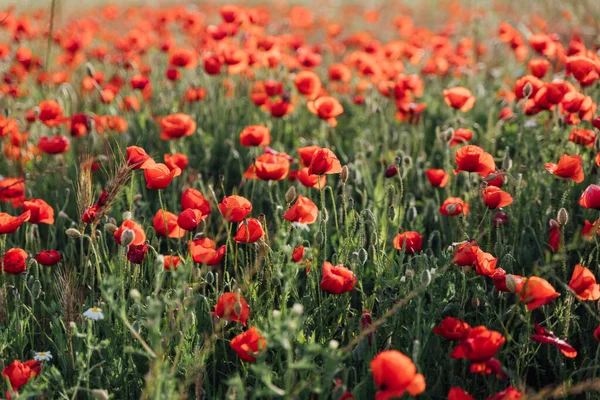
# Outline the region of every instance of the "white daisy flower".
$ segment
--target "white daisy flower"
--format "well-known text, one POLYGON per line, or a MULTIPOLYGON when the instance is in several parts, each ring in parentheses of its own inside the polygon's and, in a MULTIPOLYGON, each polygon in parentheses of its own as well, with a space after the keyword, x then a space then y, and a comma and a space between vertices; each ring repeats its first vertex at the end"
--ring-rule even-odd
POLYGON ((34 360, 39 361, 48 361, 52 359, 52 356, 50 351, 46 351, 44 352, 35 352, 34 356, 34 360))
POLYGON ((102 310, 96 307, 92 307, 83 313, 83 316, 89 319, 91 319, 95 321, 104 319, 104 314, 103 316, 102 310))

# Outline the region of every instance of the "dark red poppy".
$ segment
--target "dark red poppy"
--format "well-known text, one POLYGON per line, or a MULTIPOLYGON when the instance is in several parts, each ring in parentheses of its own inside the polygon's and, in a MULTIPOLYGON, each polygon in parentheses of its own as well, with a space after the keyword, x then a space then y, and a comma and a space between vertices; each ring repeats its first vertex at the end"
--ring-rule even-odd
POLYGON ((0 266, 3 270, 5 272, 13 275, 17 275, 25 272, 27 267, 27 263, 26 263, 28 256, 26 252, 22 249, 18 248, 12 248, 5 253, 3 257, 3 262, 0 266))
POLYGON ((550 344, 558 348, 566 357, 571 358, 575 358, 577 355, 577 351, 564 340, 559 338, 552 332, 546 330, 537 323, 535 325, 535 334, 531 335, 530 339, 540 343, 550 344))
POLYGON ((445 317, 439 325, 433 328, 432 332, 446 339, 451 340, 465 340, 468 336, 471 329, 470 325, 463 321, 459 319, 451 317, 445 317))
POLYGON ((61 261, 61 255, 58 251, 52 250, 48 250, 46 251, 42 251, 36 254, 35 258, 38 263, 45 266, 51 266, 55 265, 61 261))

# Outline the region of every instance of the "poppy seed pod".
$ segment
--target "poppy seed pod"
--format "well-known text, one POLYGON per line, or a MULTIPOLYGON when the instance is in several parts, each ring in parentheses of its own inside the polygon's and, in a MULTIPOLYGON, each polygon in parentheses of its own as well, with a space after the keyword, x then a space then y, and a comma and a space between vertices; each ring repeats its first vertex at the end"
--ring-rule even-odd
POLYGON ((65 233, 71 238, 79 238, 82 236, 80 232, 77 229, 73 228, 68 228, 65 233))
POLYGON ((123 247, 127 247, 132 244, 135 238, 135 233, 133 230, 129 229, 124 229, 121 235, 121 244, 123 247))
POLYGON ((114 234, 118 228, 115 224, 110 223, 106 223, 104 226, 105 231, 106 231, 109 233, 114 234))
POLYGON ((567 224, 569 219, 569 215, 566 209, 564 208, 560 208, 557 215, 557 222, 562 226, 566 225, 567 224))
POLYGON ((528 82, 524 85, 523 89, 523 93, 525 97, 525 98, 529 98, 531 96, 533 89, 532 83, 528 82))

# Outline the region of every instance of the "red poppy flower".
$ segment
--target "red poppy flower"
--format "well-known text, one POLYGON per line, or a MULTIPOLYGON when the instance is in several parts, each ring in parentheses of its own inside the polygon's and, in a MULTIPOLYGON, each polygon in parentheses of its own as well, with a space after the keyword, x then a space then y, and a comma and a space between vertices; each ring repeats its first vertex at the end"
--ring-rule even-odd
POLYGON ((330 262, 324 262, 322 266, 322 279, 319 286, 325 291, 334 294, 342 294, 353 290, 357 282, 357 278, 352 271, 340 265, 333 266, 330 262))
POLYGON ((498 259, 493 256, 492 254, 485 252, 479 248, 477 250, 477 258, 475 262, 476 273, 479 275, 493 277, 494 275, 498 259))
POLYGON ((489 397, 485 400, 518 400, 522 398, 522 394, 516 389, 512 387, 508 387, 508 388, 489 397))
POLYGON ((468 336, 459 343, 451 352, 451 357, 456 359, 465 358, 477 363, 486 361, 494 357, 494 356, 501 346, 505 343, 505 339, 500 332, 489 330, 484 326, 478 326, 470 330, 468 336))
POLYGON ((226 252, 226 246, 224 245, 217 249, 216 244, 214 241, 208 238, 203 238, 201 239, 197 239, 188 243, 190 253, 194 262, 209 265, 217 265, 222 259, 226 252))
POLYGON ((189 187, 182 195, 180 202, 182 210, 190 209, 195 209, 199 210, 203 214, 202 218, 206 218, 211 212, 210 204, 202 194, 202 193, 195 189, 189 187))
POLYGON ((158 236, 167 236, 170 238, 181 238, 186 235, 186 231, 179 226, 177 220, 178 220, 178 216, 168 211, 161 212, 164 210, 159 209, 155 214, 152 220, 152 223, 155 231, 158 236))
POLYGON ((181 67, 187 69, 194 69, 197 64, 197 59, 196 55, 192 50, 185 48, 180 48, 178 49, 173 49, 169 57, 169 65, 175 67, 181 67))
POLYGON ((532 310, 542 306, 550 302, 561 295, 555 291, 555 290, 551 284, 542 278, 536 277, 535 276, 530 278, 520 279, 516 282, 515 291, 519 296, 521 302, 527 305, 528 310, 532 310))
POLYGON ((452 89, 443 89, 444 100, 448 106, 461 111, 466 112, 473 108, 475 101, 475 97, 471 93, 469 89, 462 87, 453 87, 452 89))
POLYGON ((596 134, 593 130, 585 129, 576 129, 578 128, 572 130, 568 140, 579 145, 590 147, 593 147, 596 139, 596 134))
POLYGON ((26 262, 28 257, 27 253, 23 250, 19 248, 14 248, 9 250, 4 254, 3 259, 3 265, 0 265, 4 272, 14 275, 17 275, 25 272, 27 267, 26 262))
POLYGON ((595 223, 591 223, 587 220, 586 219, 584 227, 582 230, 581 234, 584 238, 588 240, 592 240, 595 236, 600 236, 599 223, 600 219, 593 222, 595 223))
POLYGON ((177 113, 166 116, 160 119, 161 132, 160 135, 161 139, 166 140, 175 139, 192 135, 196 131, 197 125, 195 121, 188 115, 183 113, 177 113))
POLYGON ((465 340, 468 336, 471 329, 470 325, 463 321, 452 317, 445 317, 439 325, 433 328, 432 332, 437 335, 449 340, 465 340))
POLYGON ((372 360, 370 365, 375 383, 379 391, 375 395, 376 400, 387 400, 401 397, 407 392, 412 396, 416 396, 424 392, 426 387, 424 376, 416 371, 416 367, 410 358, 396 350, 387 350, 379 353, 372 360))
POLYGON ((163 264, 164 270, 170 271, 173 270, 177 270, 178 266, 182 259, 178 256, 174 256, 166 255, 164 256, 163 257, 163 264))
MULTIPOLYGON (((308 167, 304 167, 297 171, 297 178, 303 186, 314 188, 317 189, 324 188, 326 184, 326 176, 324 175, 308 174, 308 167)), ((291 176, 291 170, 290 173, 291 176)))
POLYGON ((439 209, 440 213, 447 216, 454 216, 462 214, 466 216, 469 212, 469 205, 460 198, 454 197, 449 197, 443 202, 439 209))
POLYGON ((284 219, 288 221, 303 224, 311 224, 317 221, 318 213, 318 208, 315 203, 305 196, 299 195, 294 205, 287 210, 283 216, 284 219))
POLYGON ((292 253, 292 260, 297 263, 300 263, 300 260, 301 262, 303 258, 305 253, 305 247, 301 245, 295 248, 292 253))
POLYGON ((240 222, 249 215, 252 210, 252 205, 249 200, 241 196, 232 195, 224 197, 221 203, 219 203, 219 208, 222 214, 227 221, 232 222, 240 222))
POLYGON ((3 380, 9 379, 8 380, 13 391, 17 391, 28 382, 31 378, 39 373, 41 369, 41 363, 34 360, 30 360, 24 363, 17 360, 14 360, 13 362, 2 370, 2 376, 3 380))
POLYGON ((458 387, 452 387, 449 392, 448 395, 448 400, 473 400, 475 399, 462 389, 458 387))
POLYGON ((68 118, 64 117, 62 108, 58 102, 54 100, 44 100, 39 105, 39 111, 38 116, 39 120, 49 127, 56 127, 62 124, 68 120, 68 118))
POLYGON ((585 55, 577 55, 566 58, 566 74, 572 74, 575 79, 583 86, 588 86, 594 83, 599 77, 600 66, 597 61, 590 58, 585 55))
POLYGON ((215 311, 210 313, 220 318, 236 322, 241 322, 245 327, 250 313, 249 307, 245 299, 240 294, 228 292, 222 294, 219 298, 215 307, 215 311))
POLYGON ((456 250, 453 259, 454 263, 459 266, 467 266, 474 265, 477 261, 477 256, 479 251, 479 247, 475 241, 466 241, 459 246, 456 250))
POLYGON ((456 174, 463 171, 470 172, 474 172, 484 177, 495 171, 496 169, 495 163, 492 155, 486 152, 480 147, 473 145, 468 145, 461 148, 456 152, 455 159, 458 168, 453 172, 456 174))
POLYGON ((242 333, 233 338, 230 343, 231 347, 241 359, 247 362, 255 362, 257 354, 264 351, 266 348, 267 342, 265 338, 260 335, 255 327, 251 327, 248 331, 242 333))
POLYGON ((305 71, 298 72, 294 78, 294 83, 299 93, 311 100, 315 99, 319 94, 321 90, 321 83, 320 79, 317 74, 311 71, 305 70, 305 71))
POLYGON ((585 208, 589 208, 593 209, 600 210, 600 186, 594 184, 590 184, 585 190, 582 194, 579 200, 579 205, 585 208))
POLYGON ((337 126, 337 122, 336 117, 342 114, 344 110, 342 106, 336 98, 329 96, 322 96, 313 101, 307 102, 307 107, 310 112, 319 116, 319 118, 326 120, 329 124, 333 127, 337 126))
POLYGON ((22 178, 5 178, 0 181, 0 200, 5 202, 9 202, 21 204, 25 198, 24 199, 25 184, 25 180, 22 178))
POLYGON ((546 170, 552 174, 564 178, 571 179, 578 183, 582 182, 584 179, 584 174, 582 166, 582 160, 581 156, 576 155, 572 156, 564 154, 560 159, 558 164, 545 163, 546 170))
POLYGON ((48 154, 58 154, 63 153, 69 149, 70 142, 68 138, 64 136, 58 135, 50 137, 46 136, 42 136, 39 140, 37 144, 38 149, 42 152, 48 154))
POLYGON ((239 223, 237 232, 234 238, 235 242, 246 243, 253 243, 257 241, 263 237, 264 233, 262 225, 257 219, 253 218, 249 218, 245 221, 239 223))
POLYGON ((174 177, 181 175, 181 170, 176 166, 172 171, 164 164, 160 163, 156 163, 145 167, 144 172, 144 176, 146 181, 146 185, 148 189, 165 189, 171 182, 174 177))
POLYGON ((418 232, 412 231, 405 231, 407 232, 398 233, 396 237, 394 238, 393 243, 394 248, 398 250, 405 250, 406 254, 412 255, 422 250, 422 236, 418 232))
POLYGON ((125 220, 113 235, 116 243, 121 245, 122 234, 126 230, 130 230, 134 232, 134 240, 128 245, 139 245, 143 244, 146 240, 146 235, 144 231, 142 226, 132 220, 125 220))
POLYGON ((20 215, 16 217, 10 215, 6 213, 0 212, 0 234, 8 234, 13 233, 25 222, 29 220, 31 215, 31 211, 25 211, 20 215))
POLYGON ((311 146, 302 147, 297 149, 297 151, 300 157, 301 164, 305 167, 309 167, 312 161, 314 155, 317 151, 321 149, 320 147, 315 145, 311 145, 311 146))
POLYGON ((129 262, 140 265, 144 260, 147 254, 148 246, 145 242, 140 245, 130 245, 127 252, 126 257, 129 262))
POLYGON ((151 165, 155 164, 155 162, 146 152, 143 148, 136 146, 129 146, 126 150, 127 155, 126 159, 127 165, 133 169, 143 169, 151 165))
POLYGON ((549 239, 548 244, 553 252, 558 252, 562 246, 561 241, 561 233, 560 228, 556 226, 552 226, 550 229, 549 234, 549 239))
POLYGON ((466 144, 471 140, 473 136, 473 132, 468 129, 460 128, 455 130, 449 143, 449 147, 454 147, 458 145, 466 144))
POLYGON ((600 299, 600 285, 596 283, 596 279, 593 273, 586 267, 577 264, 574 270, 570 281, 569 286, 580 300, 596 300, 600 299))
POLYGON ((531 59, 528 63, 528 67, 532 74, 536 77, 541 79, 545 76, 551 65, 549 61, 545 59, 541 58, 531 59))
POLYGON ((254 172, 259 179, 264 180, 271 180, 276 181, 285 179, 289 172, 290 162, 284 153, 276 154, 270 154, 266 153, 259 156, 256 160, 254 166, 254 172))
POLYGON ((271 141, 271 137, 269 128, 263 125, 255 125, 244 128, 240 134, 240 144, 243 146, 253 147, 256 146, 268 146, 271 141))
POLYGON ((600 341, 600 326, 598 326, 595 330, 593 334, 594 338, 598 341, 600 341))
POLYGON ((185 170, 188 165, 188 158, 185 154, 177 153, 172 155, 170 154, 164 154, 164 160, 165 164, 169 169, 171 171, 175 171, 178 167, 181 171, 185 170))
POLYGON ((58 251, 52 250, 48 250, 46 251, 42 251, 35 256, 35 260, 40 264, 46 266, 50 266, 55 265, 59 262, 61 261, 61 255, 58 251))
POLYGON ((508 193, 503 191, 499 188, 495 186, 489 186, 485 189, 482 189, 482 194, 484 203, 488 209, 493 209, 502 208, 512 204, 513 200, 512 196, 508 193))
POLYGON ((518 79, 515 84, 514 91, 515 95, 518 100, 525 98, 525 94, 524 89, 528 83, 531 87, 531 92, 529 95, 529 99, 533 99, 537 92, 544 87, 544 82, 534 76, 530 75, 527 75, 518 79))
POLYGON ((342 169, 341 164, 339 160, 331 150, 327 148, 321 148, 314 151, 307 173, 310 175, 316 175, 331 174, 340 173, 342 169))
POLYGON ((204 217, 200 211, 196 209, 187 209, 178 215, 177 222, 178 226, 185 230, 190 232, 194 231, 204 217))
POLYGON ((435 187, 440 187, 442 188, 446 186, 449 180, 449 175, 442 169, 426 169, 425 173, 430 184, 435 187))
POLYGON ((559 338, 552 332, 546 330, 537 323, 535 325, 535 331, 536 333, 530 336, 530 339, 540 343, 550 344, 558 348, 566 357, 571 358, 575 358, 577 355, 577 351, 564 340, 559 338))
POLYGON ((53 208, 49 205, 42 199, 31 199, 23 202, 23 211, 30 211, 30 217, 28 222, 35 224, 39 224, 41 223, 50 225, 54 224, 54 212, 53 208))

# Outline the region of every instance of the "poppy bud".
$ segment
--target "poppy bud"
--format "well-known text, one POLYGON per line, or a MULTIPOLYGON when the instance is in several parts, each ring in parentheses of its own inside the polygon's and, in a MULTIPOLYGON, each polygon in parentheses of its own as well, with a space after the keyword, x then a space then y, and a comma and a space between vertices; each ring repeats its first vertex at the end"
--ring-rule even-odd
POLYGON ((414 270, 410 269, 407 269, 405 272, 405 277, 409 279, 411 279, 413 278, 415 274, 414 270))
POLYGON ((140 194, 136 194, 135 196, 134 194, 133 201, 136 202, 137 202, 142 199, 142 195, 140 194))
POLYGON ((293 312, 298 315, 302 315, 304 311, 303 305, 299 303, 295 303, 292 309, 293 312))
POLYGON ((422 271, 421 276, 421 281, 424 286, 428 286, 431 283, 432 279, 431 272, 428 270, 426 269, 422 271))
POLYGON ((349 175, 349 170, 347 165, 344 165, 340 174, 340 176, 342 184, 344 184, 347 182, 349 175))
POLYGON ((132 244, 135 238, 135 233, 133 230, 129 229, 124 229, 121 235, 121 244, 123 247, 127 247, 132 244))
POLYGON ((77 229, 73 228, 68 228, 65 233, 71 238, 79 238, 82 236, 80 232, 77 229))
POLYGON ((291 203, 296 197, 296 190, 294 186, 291 186, 288 190, 285 195, 285 199, 287 203, 291 203))
POLYGON ((92 391, 92 395, 93 399, 98 400, 108 400, 109 398, 109 394, 106 390, 98 389, 93 389, 92 391))
POLYGON ((441 138, 442 136, 443 141, 448 142, 454 137, 454 132, 455 132, 454 128, 451 127, 449 128, 443 132, 442 133, 441 138))
POLYGON ((136 300, 140 298, 141 297, 141 293, 136 289, 135 288, 130 290, 129 295, 131 299, 136 300))
POLYGON ((123 220, 128 220, 132 219, 132 215, 130 211, 126 211, 122 214, 123 220))
POLYGON ((487 183, 492 181, 496 179, 498 176, 498 174, 494 173, 490 173, 490 174, 483 178, 483 182, 487 183))
POLYGON ((533 89, 532 84, 529 82, 528 82, 524 85, 523 89, 523 93, 525 97, 525 98, 529 98, 529 97, 532 93, 533 89))
POLYGON ((59 218, 63 218, 70 219, 68 215, 64 212, 63 211, 59 211, 58 216, 59 218))
POLYGON ((553 228, 559 228, 560 226, 560 225, 555 219, 551 219, 549 222, 550 227, 553 228))
POLYGON ((95 73, 94 68, 92 64, 88 62, 88 63, 85 64, 86 70, 86 74, 87 72, 88 77, 93 78, 95 73))
POLYGON ((412 158, 409 156, 405 156, 403 159, 403 163, 406 168, 409 169, 412 167, 412 158))
POLYGON ((505 280, 507 288, 513 293, 516 292, 517 284, 517 282, 514 276, 510 274, 508 276, 507 274, 505 280))
POLYGON ((480 301, 478 297, 477 296, 473 296, 471 300, 471 304, 473 308, 478 308, 480 305, 480 301))
POLYGON ((455 214, 457 206, 455 205, 457 204, 448 204, 446 207, 446 209, 447 213, 451 215, 455 214))
POLYGON ((562 226, 566 225, 568 222, 569 216, 567 210, 564 208, 560 208, 557 215, 557 222, 562 226))
POLYGON ((115 224, 110 223, 106 223, 104 226, 104 229, 109 233, 114 234, 118 228, 115 224))
POLYGON ((507 152, 502 162, 502 169, 505 171, 509 171, 512 167, 513 162, 511 158, 507 152))
POLYGON ((388 178, 392 177, 398 174, 398 168, 396 164, 391 164, 386 168, 385 173, 385 177, 388 178))

